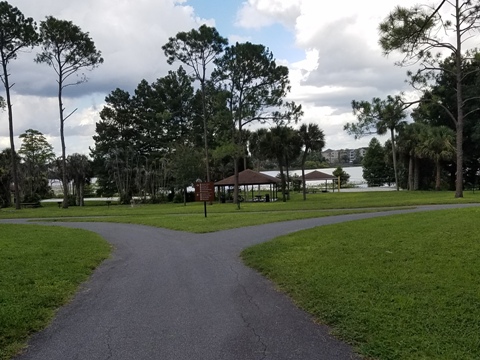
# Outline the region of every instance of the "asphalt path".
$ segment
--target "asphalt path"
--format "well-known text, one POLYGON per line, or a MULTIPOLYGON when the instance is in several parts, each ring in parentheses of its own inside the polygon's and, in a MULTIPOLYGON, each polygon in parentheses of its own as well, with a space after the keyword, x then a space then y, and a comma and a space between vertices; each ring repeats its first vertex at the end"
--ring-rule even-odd
POLYGON ((441 206, 423 206, 414 209, 338 216, 282 222, 204 234, 195 234, 145 226, 107 223, 47 223, 51 226, 64 226, 85 229, 98 233, 114 246, 113 256, 100 265, 70 303, 60 309, 50 326, 32 337, 26 350, 16 360, 38 359, 57 360, 108 360, 158 359, 173 360, 193 359, 197 360, 298 359, 357 359, 353 349, 330 335, 328 327, 314 322, 310 315, 298 309, 286 295, 276 290, 273 284, 241 262, 239 252, 246 247, 272 239, 280 235, 323 225, 411 212, 479 205, 445 205, 441 206))

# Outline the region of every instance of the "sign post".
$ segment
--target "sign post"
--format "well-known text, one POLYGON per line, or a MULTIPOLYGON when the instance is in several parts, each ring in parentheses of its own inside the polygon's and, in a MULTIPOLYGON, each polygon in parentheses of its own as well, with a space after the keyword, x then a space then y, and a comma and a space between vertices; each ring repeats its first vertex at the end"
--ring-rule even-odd
POLYGON ((207 208, 206 204, 208 200, 208 202, 213 202, 214 200, 214 183, 212 182, 196 182, 194 188, 195 186, 195 200, 198 201, 203 201, 204 203, 204 212, 206 218, 207 216, 207 208))

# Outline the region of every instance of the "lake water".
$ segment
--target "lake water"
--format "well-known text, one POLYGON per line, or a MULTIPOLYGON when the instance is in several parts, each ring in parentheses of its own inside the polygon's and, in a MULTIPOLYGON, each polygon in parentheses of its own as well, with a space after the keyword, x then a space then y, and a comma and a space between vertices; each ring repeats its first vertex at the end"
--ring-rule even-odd
MULTIPOLYGON (((367 183, 363 177, 363 168, 360 166, 353 167, 344 167, 343 170, 350 175, 349 183, 356 185, 354 188, 348 188, 342 189, 342 192, 372 191, 391 191, 396 190, 395 186, 387 186, 387 185, 379 187, 367 187, 367 183)), ((309 173, 316 170, 324 173, 330 175, 337 169, 335 168, 323 168, 319 169, 313 169, 305 170, 305 174, 309 173)), ((307 188, 310 186, 314 187, 319 186, 323 186, 325 183, 325 181, 309 181, 306 186, 307 188)), ((279 174, 279 171, 262 171, 262 173, 275 177, 279 174)), ((295 175, 301 176, 301 170, 289 170, 290 176, 295 175)))

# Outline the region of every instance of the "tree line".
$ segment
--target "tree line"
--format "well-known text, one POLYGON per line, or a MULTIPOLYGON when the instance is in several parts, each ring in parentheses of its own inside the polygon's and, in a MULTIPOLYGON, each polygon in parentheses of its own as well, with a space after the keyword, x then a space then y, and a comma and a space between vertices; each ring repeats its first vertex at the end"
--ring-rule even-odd
MULTIPOLYGON (((434 172, 434 189, 447 188, 455 190, 455 197, 463 197, 463 190, 466 184, 475 185, 480 169, 478 111, 480 107, 479 83, 480 79, 480 54, 475 47, 467 47, 476 41, 480 24, 480 1, 468 0, 440 1, 433 5, 417 5, 409 8, 398 5, 379 26, 380 37, 379 42, 385 54, 400 53, 403 57, 396 65, 407 67, 415 65, 415 69, 407 72, 408 82, 420 96, 415 100, 407 99, 405 94, 390 95, 385 99, 375 98, 371 101, 352 101, 353 112, 357 117, 357 122, 347 124, 344 129, 357 138, 369 134, 390 134, 389 149, 391 169, 384 162, 385 178, 393 177, 398 189, 401 184, 411 190, 431 187, 432 182, 428 172, 434 172), (406 110, 414 105, 418 105, 412 112, 413 123, 406 123, 406 110)), ((380 181, 379 164, 374 162, 375 176, 366 171, 364 178, 375 177, 380 181)), ((372 153, 379 154, 378 141, 372 141, 369 148, 372 153)))
MULTIPOLYGON (((292 128, 303 116, 302 106, 285 100, 290 88, 288 68, 277 64, 271 51, 263 45, 248 42, 231 44, 212 27, 203 25, 196 29, 178 33, 161 46, 169 64, 179 63, 179 67, 153 82, 141 79, 133 94, 118 88, 107 94, 94 137, 94 145, 90 150, 92 170, 97 179, 99 194, 107 196, 118 194, 122 203, 129 203, 132 196, 141 196, 152 201, 163 201, 165 196, 178 190, 186 201, 186 188, 196 181, 213 181, 235 174, 234 201, 238 198, 238 175, 241 170, 275 164, 281 173, 283 201, 288 193, 288 171, 294 166, 304 169, 309 161, 316 163, 321 161, 320 153, 325 144, 324 132, 315 124, 304 124, 298 129, 292 128), (250 125, 256 125, 257 130, 251 131, 250 125)), ((417 100, 407 101, 403 94, 352 102, 352 108, 358 122, 345 125, 345 130, 357 138, 369 134, 390 134, 390 139, 383 148, 376 139, 371 142, 363 163, 365 177, 370 185, 389 183, 412 190, 432 187, 439 189, 446 186, 456 190, 455 197, 463 196, 464 178, 473 182, 479 170, 478 135, 475 113, 478 108, 479 54, 473 49, 464 51, 464 43, 478 27, 479 1, 458 1, 454 2, 442 1, 436 6, 397 7, 380 25, 380 43, 385 53, 400 52, 405 56, 397 65, 406 66, 414 62, 419 65, 416 70, 408 72, 408 82, 422 94, 417 100), (418 105, 412 112, 413 123, 406 123, 406 111, 414 105, 418 105), (453 20, 442 17, 446 6, 452 6, 453 20), (446 41, 439 34, 444 33, 456 35, 453 42, 446 41), (441 51, 447 49, 450 54, 445 58, 441 51), (383 166, 375 164, 382 158, 383 166)), ((40 23, 39 32, 35 23, 3 0, 0 5, 3 16, 0 30, 3 71, 2 80, 6 90, 6 100, 0 99, 0 105, 7 108, 9 116, 11 148, 10 164, 18 208, 20 199, 19 179, 16 168, 19 161, 13 142, 13 127, 8 65, 22 48, 42 45, 36 61, 50 66, 55 70, 58 89, 62 155, 58 160, 64 192, 63 206, 68 207, 68 167, 63 130, 64 121, 76 110, 65 115, 62 100, 62 92, 66 86, 78 84, 85 80, 69 83, 68 78, 82 68, 92 69, 102 63, 103 59, 89 36, 72 23, 48 17, 40 23)))
MULTIPOLYGON (((303 114, 301 106, 284 100, 290 89, 288 68, 277 64, 271 51, 263 45, 246 42, 231 45, 212 27, 202 25, 197 29, 177 34, 161 47, 169 64, 180 62, 178 69, 151 83, 143 78, 132 95, 127 91, 117 88, 105 98, 106 105, 100 112, 100 120, 96 125, 95 144, 90 150, 92 161, 91 166, 98 181, 98 192, 102 195, 119 194, 122 203, 128 203, 135 194, 158 202, 170 189, 185 189, 196 180, 209 181, 235 173, 234 199, 238 198, 238 172, 248 167, 253 153, 257 152, 263 161, 273 160, 279 163, 282 176, 282 188, 286 194, 286 183, 283 168, 287 169, 305 147, 302 165, 308 160, 307 154, 313 151, 320 152, 324 144, 324 134, 314 123, 296 130, 291 127, 291 123, 297 123, 303 114), (253 123, 273 125, 253 134, 246 128, 253 123)), ((3 184, 8 183, 9 176, 14 184, 16 207, 20 208, 20 200, 33 198, 24 179, 32 177, 27 172, 29 159, 16 153, 13 136, 13 113, 11 104, 8 66, 17 56, 21 49, 40 46, 41 50, 35 59, 36 63, 45 63, 55 70, 58 94, 62 156, 54 161, 45 156, 43 167, 59 169, 63 190, 63 208, 69 207, 70 166, 65 152, 64 121, 76 111, 67 112, 63 105, 62 94, 66 87, 84 82, 84 78, 70 82, 71 77, 81 69, 92 69, 102 63, 103 59, 88 34, 72 23, 48 16, 38 27, 32 18, 25 18, 19 10, 4 1, 0 3, 1 22, 0 41, 3 69, 2 79, 6 92, 6 101, 1 100, 0 105, 8 107, 10 133, 10 159, 8 175, 3 177, 3 184), (22 175, 17 171, 21 163, 22 175)), ((43 134, 30 128, 29 135, 41 144, 44 140, 43 134)), ((44 196, 46 191, 36 190, 37 195, 44 196)), ((89 176, 84 171, 84 181, 89 176)))
POLYGON ((16 209, 20 209, 22 198, 29 192, 21 190, 18 159, 14 141, 14 126, 11 90, 14 85, 11 81, 9 67, 12 61, 16 60, 19 54, 26 49, 31 49, 38 46, 40 49, 35 58, 36 63, 45 64, 53 69, 57 86, 58 103, 60 126, 60 134, 62 155, 60 159, 63 190, 63 207, 68 208, 68 188, 67 161, 64 128, 65 122, 77 109, 67 113, 63 103, 63 93, 66 87, 83 83, 87 80, 84 74, 75 77, 81 69, 91 70, 103 62, 101 52, 97 50, 91 37, 70 21, 58 19, 48 15, 39 25, 30 17, 25 17, 19 9, 11 5, 6 1, 0 1, 0 52, 2 67, 0 78, 5 88, 6 100, 0 97, 0 106, 7 109, 9 126, 11 175, 14 187, 16 209))

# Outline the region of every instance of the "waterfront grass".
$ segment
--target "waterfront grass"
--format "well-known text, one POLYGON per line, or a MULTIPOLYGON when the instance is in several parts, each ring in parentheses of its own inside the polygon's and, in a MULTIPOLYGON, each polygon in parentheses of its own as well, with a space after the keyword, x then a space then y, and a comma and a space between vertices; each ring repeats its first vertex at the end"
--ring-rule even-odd
POLYGON ((69 301, 80 284, 87 279, 97 265, 109 255, 110 247, 99 235, 83 230, 71 229, 33 225, 0 224, 0 360, 8 360, 23 347, 29 335, 45 327, 54 315, 57 308, 69 301))
POLYGON ((287 235, 245 250, 242 254, 244 261, 271 279, 301 307, 311 313, 321 322, 332 326, 336 335, 354 345, 367 358, 384 359, 480 359, 480 347, 480 243, 478 239, 480 208, 470 208, 401 215, 332 225, 287 235))

